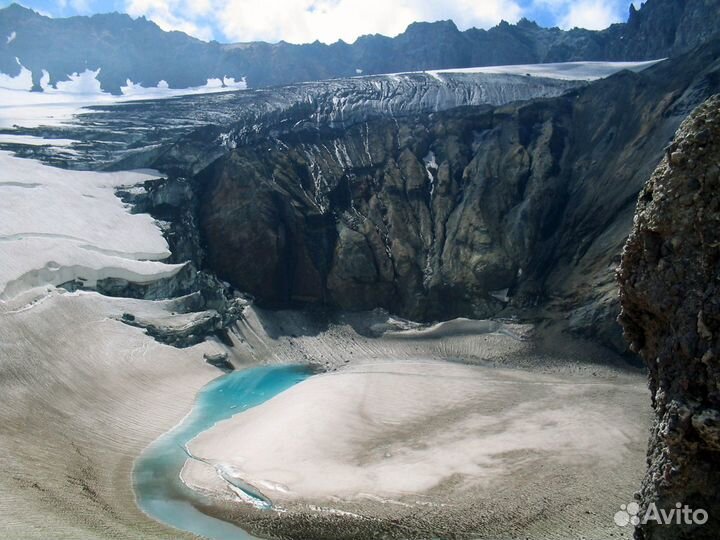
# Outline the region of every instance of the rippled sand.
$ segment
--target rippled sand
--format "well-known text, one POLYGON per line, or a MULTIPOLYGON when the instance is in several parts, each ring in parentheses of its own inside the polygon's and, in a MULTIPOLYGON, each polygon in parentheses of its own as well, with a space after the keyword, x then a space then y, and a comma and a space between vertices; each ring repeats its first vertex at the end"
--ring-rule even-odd
MULTIPOLYGON (((372 530, 393 530, 398 537, 419 538, 425 529, 439 535, 445 529, 461 535, 492 531, 494 539, 532 531, 531 521, 543 528, 597 538, 614 531, 613 509, 631 498, 643 463, 647 420, 646 389, 642 377, 613 377, 566 373, 542 374, 524 370, 431 361, 378 361, 358 363, 334 373, 313 377, 254 409, 239 414, 196 437, 189 446, 194 455, 223 468, 258 489, 282 511, 283 532, 306 526, 307 516, 342 515, 338 520, 363 521, 363 532, 336 533, 336 538, 361 538, 372 530), (416 519, 419 511, 427 518, 421 523, 416 519), (294 524, 291 515, 304 516, 294 524)), ((231 501, 238 499, 209 464, 188 460, 181 476, 189 486, 231 501)))
MULTIPOLYGON (((582 362, 556 361, 533 353, 530 342, 517 340, 510 329, 481 322, 458 321, 425 331, 377 314, 361 314, 328 326, 299 313, 266 313, 250 309, 234 329, 230 360, 238 366, 266 363, 314 362, 336 370, 278 397, 284 400, 253 411, 251 446, 253 469, 277 499, 285 484, 287 513, 255 513, 218 490, 218 506, 208 510, 258 531, 292 533, 298 538, 338 538, 338 530, 364 532, 396 523, 391 529, 412 538, 420 530, 490 530, 552 538, 548 531, 586 530, 608 523, 605 512, 630 496, 642 471, 645 441, 646 403, 642 376, 582 362), (460 358, 486 367, 471 367, 437 361, 460 358), (277 424, 266 422, 268 412, 284 402, 288 407, 277 408, 277 424), (528 361, 538 363, 534 372, 507 366, 526 366, 528 361), (363 527, 355 527, 353 514, 362 514, 363 527), (299 466, 303 453, 317 462, 299 466), (434 361, 420 364, 407 362, 415 357, 434 361), (273 461, 281 475, 269 474, 273 461), (267 457, 256 453, 265 446, 267 457), (599 468, 590 467, 600 457, 599 468), (462 492, 462 502, 452 496, 462 492)), ((221 372, 203 362, 202 352, 223 348, 218 342, 181 350, 156 343, 142 332, 116 320, 126 311, 159 318, 173 309, 172 304, 103 298, 93 293, 55 294, 30 304, 27 297, 2 305, 0 316, 0 491, 0 532, 8 538, 180 538, 184 535, 152 521, 135 506, 131 483, 132 462, 145 446, 184 417, 200 387, 221 372)), ((231 437, 221 446, 236 449, 231 437)))

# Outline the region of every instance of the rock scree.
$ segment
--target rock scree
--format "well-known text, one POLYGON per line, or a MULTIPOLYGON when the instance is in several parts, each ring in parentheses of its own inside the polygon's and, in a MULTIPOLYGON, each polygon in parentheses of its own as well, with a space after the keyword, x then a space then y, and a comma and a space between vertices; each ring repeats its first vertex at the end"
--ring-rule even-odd
POLYGON ((714 539, 720 536, 720 363, 720 95, 710 98, 695 110, 679 129, 664 158, 640 194, 633 230, 626 244, 618 274, 622 312, 619 318, 631 347, 647 364, 655 418, 651 431, 648 452, 648 468, 639 495, 642 517, 653 502, 659 510, 674 510, 677 503, 706 511, 710 519, 703 525, 685 523, 685 517, 680 523, 658 524, 654 519, 639 525, 634 536, 640 540, 714 539))

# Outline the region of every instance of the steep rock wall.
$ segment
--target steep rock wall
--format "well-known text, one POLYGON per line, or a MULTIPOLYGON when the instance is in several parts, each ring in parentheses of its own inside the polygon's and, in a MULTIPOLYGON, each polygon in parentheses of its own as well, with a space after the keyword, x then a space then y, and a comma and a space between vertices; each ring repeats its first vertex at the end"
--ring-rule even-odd
POLYGON ((198 175, 200 225, 209 267, 267 305, 283 306, 295 303, 319 303, 351 310, 382 306, 411 318, 430 319, 464 316, 484 317, 499 314, 509 305, 516 312, 541 307, 569 314, 567 325, 622 350, 624 346, 615 320, 618 310, 614 270, 632 220, 633 202, 680 122, 699 102, 720 89, 720 44, 714 43, 682 58, 659 65, 641 74, 623 73, 560 97, 501 107, 467 107, 441 113, 400 118, 379 118, 341 128, 310 129, 306 125, 237 147, 198 175))
POLYGON ((654 502, 659 509, 672 510, 677 502, 708 511, 710 521, 702 526, 682 524, 660 525, 652 521, 639 527, 638 539, 712 539, 720 537, 720 404, 720 290, 718 280, 720 273, 720 95, 716 95, 698 108, 682 126, 663 160, 643 189, 639 199, 633 231, 625 247, 619 277, 622 307, 621 322, 633 350, 638 352, 648 366, 653 405, 656 415, 651 433, 648 454, 648 470, 640 492, 642 513, 654 502))

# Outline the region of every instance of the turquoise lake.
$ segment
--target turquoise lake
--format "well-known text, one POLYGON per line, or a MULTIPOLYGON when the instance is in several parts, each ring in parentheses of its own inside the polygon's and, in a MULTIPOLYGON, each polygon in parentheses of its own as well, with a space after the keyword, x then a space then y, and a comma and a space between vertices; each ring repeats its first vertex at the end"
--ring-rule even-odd
POLYGON ((207 499, 183 484, 179 476, 187 457, 184 446, 198 434, 210 428, 215 424, 247 409, 259 405, 312 375, 311 369, 303 366, 281 366, 277 367, 261 367, 230 373, 211 382, 200 391, 190 414, 176 427, 151 444, 141 455, 136 462, 133 473, 133 482, 138 505, 149 516, 172 527, 190 532, 214 540, 256 540, 253 536, 233 524, 209 516, 196 509, 191 502, 208 503, 207 499))

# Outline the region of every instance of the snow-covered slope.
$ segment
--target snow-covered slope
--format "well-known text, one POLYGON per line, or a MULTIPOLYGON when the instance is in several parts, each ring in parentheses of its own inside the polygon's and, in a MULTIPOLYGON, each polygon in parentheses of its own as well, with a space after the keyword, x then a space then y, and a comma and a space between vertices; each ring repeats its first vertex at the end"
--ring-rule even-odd
POLYGON ((115 188, 139 185, 160 176, 149 172, 101 173, 69 171, 46 166, 36 161, 16 158, 6 152, 0 152, 0 281, 0 299, 6 300, 36 287, 54 286, 77 280, 92 288, 99 279, 117 278, 139 283, 145 283, 175 274, 183 265, 166 265, 159 261, 169 256, 168 246, 154 220, 149 215, 133 215, 115 195, 115 188))
MULTIPOLYGON (((510 102, 558 96, 565 92, 588 84, 588 79, 606 76, 626 68, 642 70, 652 62, 632 64, 622 63, 577 63, 542 66, 514 66, 454 72, 411 73, 357 77, 299 84, 262 90, 229 92, 137 101, 128 101, 138 93, 118 98, 104 94, 65 94, 4 91, 14 100, 0 106, 0 146, 65 166, 95 167, 123 160, 124 166, 143 166, 161 156, 179 140, 187 136, 197 139, 197 152, 169 155, 170 161, 180 164, 201 155, 201 164, 209 162, 220 153, 251 140, 295 129, 335 129, 344 128, 381 116, 399 117, 445 110, 460 106, 479 105, 503 105, 510 102), (36 148, 22 147, 23 139, 4 139, 2 133, 79 141, 58 150, 59 143, 49 143, 52 148, 39 148, 34 139, 29 141, 36 148), (82 115, 73 117, 83 106, 82 115)), ((162 93, 142 95, 146 98, 157 97, 162 93)))
MULTIPOLYGON (((187 320, 183 299, 154 301, 105 296, 91 290, 67 291, 78 285, 92 290, 98 280, 109 278, 118 283, 152 284, 176 274, 184 265, 163 264, 170 251, 158 225, 149 215, 135 214, 114 194, 118 188, 137 193, 160 175, 149 171, 108 173, 67 171, 0 152, 0 396, 0 492, 0 536, 11 538, 101 539, 110 536, 122 538, 183 538, 182 533, 167 533, 162 525, 154 523, 135 507, 130 478, 133 459, 150 441, 179 421, 189 408, 195 391, 221 372, 203 361, 203 354, 215 352, 218 345, 208 342, 182 349, 166 346, 125 322, 128 317, 173 326, 175 313, 187 320), (71 282, 67 289, 56 286, 71 282)), ((50 142, 34 139, 29 143, 50 142)))
POLYGON ((595 61, 513 65, 448 69, 427 71, 432 74, 461 73, 509 74, 569 80, 582 80, 591 81, 606 77, 623 70, 638 72, 648 68, 663 60, 659 59, 641 62, 605 62, 595 61))
POLYGON ((88 70, 68 75, 68 80, 59 82, 54 86, 50 86, 47 71, 40 82, 43 92, 33 92, 32 73, 18 61, 20 73, 13 77, 0 72, 0 129, 14 126, 33 127, 41 125, 54 125, 69 121, 73 114, 83 107, 101 104, 108 104, 150 99, 161 99, 185 95, 205 94, 246 89, 245 81, 237 81, 233 78, 209 79, 205 85, 181 89, 171 89, 165 81, 161 81, 156 87, 145 87, 128 79, 118 95, 111 94, 102 90, 98 77, 100 70, 88 70))

